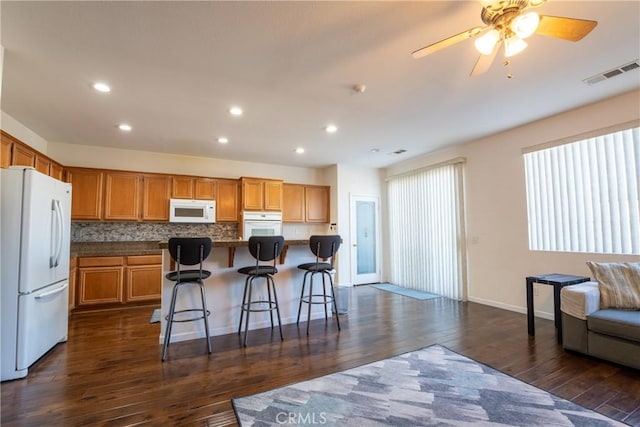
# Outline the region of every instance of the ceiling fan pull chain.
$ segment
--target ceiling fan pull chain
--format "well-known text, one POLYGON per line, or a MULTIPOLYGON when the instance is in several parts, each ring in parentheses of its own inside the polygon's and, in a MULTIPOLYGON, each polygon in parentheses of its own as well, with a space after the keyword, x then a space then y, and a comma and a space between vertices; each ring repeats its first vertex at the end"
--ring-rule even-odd
POLYGON ((505 58, 504 63, 504 65, 507 69, 507 78, 510 79, 514 76, 513 75, 511 71, 511 63, 509 58, 505 58))

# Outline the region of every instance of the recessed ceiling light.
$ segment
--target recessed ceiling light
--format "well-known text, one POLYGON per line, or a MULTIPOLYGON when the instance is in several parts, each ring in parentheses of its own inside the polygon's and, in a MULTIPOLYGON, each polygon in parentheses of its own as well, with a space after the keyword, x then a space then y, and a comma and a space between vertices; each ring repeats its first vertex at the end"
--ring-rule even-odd
POLYGON ((296 148, 295 151, 297 154, 303 154, 305 151, 305 149, 301 147, 298 148, 296 148))
POLYGON ((334 133, 338 130, 337 126, 333 124, 330 124, 326 126, 325 129, 327 133, 334 133))
POLYGON ((118 128, 123 131, 128 132, 132 130, 132 129, 131 125, 124 123, 122 123, 118 125, 118 128))
POLYGON ((223 144, 227 144, 229 141, 227 137, 219 137, 217 140, 217 142, 223 144))
POLYGON ((229 113, 234 116, 240 116, 243 114, 243 110, 239 107, 238 106, 234 106, 229 109, 229 113))
POLYGON ((372 153, 378 153, 380 150, 376 148, 373 148, 369 151, 372 153))
POLYGON ((111 90, 110 86, 103 82, 96 82, 92 85, 95 90, 103 93, 107 93, 111 91, 111 90))

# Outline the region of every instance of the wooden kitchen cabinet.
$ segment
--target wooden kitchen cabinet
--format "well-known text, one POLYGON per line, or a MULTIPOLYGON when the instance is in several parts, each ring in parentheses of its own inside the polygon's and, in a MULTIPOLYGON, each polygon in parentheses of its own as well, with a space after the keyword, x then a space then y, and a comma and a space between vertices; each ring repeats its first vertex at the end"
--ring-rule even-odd
POLYGON ((171 197, 177 199, 194 199, 194 178, 189 176, 173 176, 172 179, 172 190, 171 197))
POLYGON ((169 201, 171 193, 171 187, 172 181, 170 176, 145 174, 143 178, 143 197, 142 220, 151 221, 169 221, 169 201))
POLYGON ((194 178, 194 198, 198 200, 216 200, 216 189, 215 180, 212 178, 194 178))
MULTIPOLYGON (((133 305, 160 301, 162 281, 162 255, 130 255, 128 256, 111 256, 79 257, 77 261, 77 283, 73 286, 76 290, 75 305, 79 309, 103 308, 108 306, 128 304, 133 305)), ((70 274, 70 296, 72 287, 70 274)))
POLYGON ((124 257, 80 257, 78 260, 78 287, 77 306, 82 306, 104 304, 122 303, 123 299, 124 257))
POLYGON ((237 180, 216 179, 216 222, 237 222, 238 218, 239 204, 238 200, 239 186, 237 180))
POLYGON ((262 211, 264 202, 263 181, 259 179, 242 178, 241 182, 242 202, 242 210, 255 211, 262 211))
POLYGON ((305 222, 305 186, 297 184, 283 184, 283 203, 282 216, 283 222, 305 222))
POLYGON ((126 294, 125 303, 134 302, 159 301, 161 297, 162 275, 162 255, 141 255, 139 256, 127 256, 126 263, 126 294))
POLYGON ((7 137, 2 132, 0 140, 1 145, 0 158, 0 168, 8 168, 11 164, 12 150, 12 146, 13 142, 7 137))
POLYGON ((330 187, 326 186, 305 186, 305 221, 311 223, 329 223, 330 221, 329 203, 330 195, 330 187))
POLYGON ((122 172, 114 172, 110 171, 105 173, 104 212, 104 220, 138 220, 140 216, 140 198, 141 190, 140 175, 136 173, 122 172))
POLYGON ((49 176, 61 181, 63 180, 63 166, 57 163, 52 161, 50 164, 49 172, 49 176))
POLYGON ((321 186, 294 184, 283 184, 283 222, 290 222, 325 223, 330 223, 330 213, 329 209, 330 203, 330 187, 326 186, 321 186))
POLYGON ((38 155, 36 155, 34 165, 35 163, 35 169, 40 172, 46 175, 49 175, 51 162, 48 158, 38 155))
POLYGON ((215 188, 215 179, 211 178, 184 176, 174 176, 172 179, 172 198, 181 199, 214 200, 216 195, 215 188))
POLYGON ((67 176, 67 182, 72 183, 72 199, 71 220, 100 220, 102 217, 103 186, 104 172, 96 169, 69 168, 66 170, 67 176))
POLYGON ((273 180, 254 178, 241 177, 241 189, 242 211, 282 211, 283 189, 283 182, 280 180, 273 180))
POLYGON ((12 154, 11 165, 18 165, 35 167, 36 156, 35 152, 24 145, 14 143, 12 149, 12 154))

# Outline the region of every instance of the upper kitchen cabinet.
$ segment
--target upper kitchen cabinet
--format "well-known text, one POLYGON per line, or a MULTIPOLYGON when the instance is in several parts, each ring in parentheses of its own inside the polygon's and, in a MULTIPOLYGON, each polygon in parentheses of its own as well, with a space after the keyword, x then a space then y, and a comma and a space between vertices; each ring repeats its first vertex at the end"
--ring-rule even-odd
POLYGON ((290 222, 326 223, 330 222, 329 204, 330 196, 330 187, 326 186, 305 185, 295 184, 283 184, 283 222, 290 222))
POLYGON ((12 154, 11 165, 15 165, 28 166, 35 167, 36 153, 25 145, 19 144, 14 143, 12 149, 12 154))
POLYGON ((35 167, 36 170, 44 174, 49 175, 51 163, 53 163, 49 159, 45 157, 40 155, 36 155, 34 163, 35 167))
POLYGON ((262 179, 241 177, 241 190, 242 210, 249 211, 281 211, 283 202, 283 182, 279 180, 262 179))
POLYGON ((282 216, 283 222, 305 222, 305 186, 296 184, 283 184, 283 203, 282 216))
POLYGON ((329 203, 330 195, 330 187, 326 186, 305 186, 305 221, 312 223, 329 223, 330 221, 329 203))
MULTIPOLYGON (((198 200, 216 200, 216 184, 214 179, 210 178, 194 178, 194 198, 198 200)), ((237 199, 237 195, 235 198, 237 199)))
POLYGON ((57 163, 52 161, 50 165, 49 171, 49 175, 54 178, 59 180, 63 180, 63 166, 57 163))
POLYGON ((104 172, 102 170, 75 168, 67 168, 67 182, 72 183, 72 207, 71 218, 74 220, 100 220, 102 217, 102 204, 104 172))
POLYGON ((172 193, 171 197, 177 199, 215 200, 216 196, 215 191, 215 180, 212 178, 185 176, 173 176, 172 181, 172 193))
POLYGON ((140 216, 140 204, 141 184, 140 175, 136 173, 109 171, 105 173, 105 197, 104 220, 138 220, 140 216))
POLYGON ((222 179, 216 179, 215 181, 216 193, 216 222, 237 222, 239 209, 238 196, 239 190, 238 188, 238 180, 222 179))
POLYGON ((171 197, 177 199, 194 199, 194 178, 189 176, 172 176, 172 188, 171 197))
POLYGON ((172 186, 172 179, 170 176, 146 174, 143 177, 143 197, 142 220, 151 221, 169 221, 169 202, 172 186))
POLYGON ((8 168, 11 164, 12 142, 2 134, 1 140, 0 165, 1 168, 8 168))
POLYGON ((28 166, 33 167, 38 171, 59 180, 63 180, 63 166, 45 155, 40 153, 4 131, 0 131, 1 150, 0 159, 0 167, 5 168, 14 165, 28 166))

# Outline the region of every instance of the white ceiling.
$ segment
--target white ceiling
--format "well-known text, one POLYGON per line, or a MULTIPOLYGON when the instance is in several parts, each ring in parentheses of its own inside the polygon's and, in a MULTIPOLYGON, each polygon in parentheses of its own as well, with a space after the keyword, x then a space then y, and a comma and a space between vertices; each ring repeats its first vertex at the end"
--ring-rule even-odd
POLYGON ((5 48, 1 109, 48 141, 104 146, 308 167, 342 163, 382 167, 449 145, 466 142, 640 87, 638 69, 590 87, 581 80, 635 60, 640 56, 640 1, 551 1, 536 10, 542 14, 598 20, 598 27, 582 41, 576 43, 534 35, 525 51, 511 59, 512 80, 498 58, 487 74, 472 78, 468 76, 477 58, 472 39, 420 59, 412 59, 411 51, 480 24, 480 1, 416 2, 150 2, 28 2, 1 1, 1 43, 5 48), (99 95, 90 86, 97 79, 110 83, 113 92, 99 95), (228 107, 240 104, 246 112, 240 119, 229 116, 228 107), (126 135, 115 127, 118 122, 129 122, 134 130, 126 135), (339 125, 337 134, 326 134, 323 127, 330 122, 339 125), (361 95, 351 89, 356 82, 367 86, 361 95), (214 141, 222 134, 231 140, 226 146, 214 141), (295 147, 305 147, 304 155, 294 154, 295 147), (404 155, 390 154, 399 149, 408 150, 404 155))

